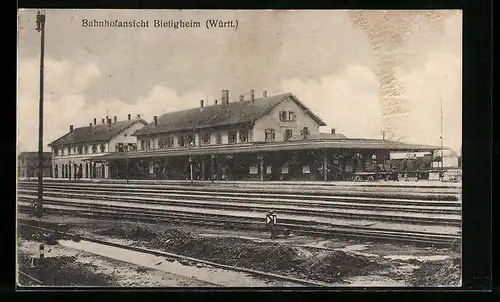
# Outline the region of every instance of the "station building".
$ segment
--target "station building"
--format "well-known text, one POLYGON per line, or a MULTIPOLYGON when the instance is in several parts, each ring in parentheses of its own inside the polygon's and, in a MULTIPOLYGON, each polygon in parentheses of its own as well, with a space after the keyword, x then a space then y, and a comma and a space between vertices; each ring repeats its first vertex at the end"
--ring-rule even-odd
MULTIPOLYGON (((39 161, 38 156, 38 152, 21 152, 18 156, 18 177, 28 178, 33 177, 38 177, 38 163, 39 161)), ((52 177, 52 152, 43 152, 43 177, 52 177)))
POLYGON ((106 163, 89 161, 90 158, 96 157, 117 152, 133 151, 137 150, 136 137, 132 135, 138 130, 145 126, 148 123, 138 115, 132 119, 130 113, 127 120, 122 121, 118 121, 116 115, 113 120, 110 117, 102 118, 102 122, 98 125, 96 117, 88 126, 76 128, 72 125, 69 126, 69 132, 49 144, 52 149, 53 167, 53 178, 59 178, 75 179, 78 178, 109 178, 109 167, 106 163))
POLYGON ((337 133, 333 130, 329 133, 319 133, 319 126, 326 126, 325 122, 294 95, 290 93, 268 97, 266 92, 259 98, 255 98, 253 89, 247 101, 241 95, 239 100, 230 102, 228 90, 223 90, 220 102, 216 100, 213 105, 208 105, 202 100, 197 108, 167 113, 161 116, 154 116, 153 121, 132 134, 137 138, 137 149, 126 152, 111 152, 85 159, 93 164, 103 165, 109 168, 109 173, 105 177, 121 179, 248 180, 350 180, 369 175, 378 175, 386 171, 390 153, 394 151, 432 152, 440 147, 411 144, 373 139, 351 139, 337 133))

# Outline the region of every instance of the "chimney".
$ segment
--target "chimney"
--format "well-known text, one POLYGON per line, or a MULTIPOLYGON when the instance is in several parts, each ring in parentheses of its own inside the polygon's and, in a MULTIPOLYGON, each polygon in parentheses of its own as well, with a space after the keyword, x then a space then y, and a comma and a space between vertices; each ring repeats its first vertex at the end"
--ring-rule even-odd
POLYGON ((266 98, 267 98, 267 91, 263 91, 263 97, 266 98))
POLYGON ((254 102, 255 101, 254 90, 252 90, 254 89, 250 90, 251 97, 251 101, 254 102))
POLYGON ((244 95, 240 95, 240 101, 244 101, 244 95))
POLYGON ((73 132, 73 128, 74 129, 72 124, 71 126, 70 124, 69 131, 70 133, 73 132))
POLYGON ((96 118, 93 119, 93 124, 96 125, 96 118))
POLYGON ((137 118, 140 118, 140 114, 137 114, 137 118))
POLYGON ((222 90, 222 95, 221 104, 224 105, 228 104, 229 102, 229 90, 222 90))
POLYGON ((335 128, 332 128, 331 130, 331 134, 335 134, 335 128))
POLYGON ((114 116, 114 123, 118 122, 117 121, 117 116, 114 116))
POLYGON ((200 100, 200 108, 203 108, 204 106, 204 100, 200 100))
POLYGON ((131 120, 131 114, 128 114, 128 120, 131 120))
POLYGON ((158 121, 157 116, 153 116, 154 122, 154 126, 157 127, 158 125, 158 121))
POLYGON ((105 122, 105 119, 103 117, 102 119, 102 124, 106 123, 105 122))

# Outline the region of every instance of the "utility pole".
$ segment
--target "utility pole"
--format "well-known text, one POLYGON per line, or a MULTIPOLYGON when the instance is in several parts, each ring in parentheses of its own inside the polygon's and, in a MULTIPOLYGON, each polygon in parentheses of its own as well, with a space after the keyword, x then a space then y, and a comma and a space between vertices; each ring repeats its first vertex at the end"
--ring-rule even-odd
POLYGON ((45 28, 45 14, 39 12, 38 10, 36 21, 37 26, 36 30, 41 33, 41 41, 40 64, 40 80, 39 103, 39 130, 38 171, 38 206, 36 212, 37 216, 41 217, 43 212, 43 170, 44 166, 43 155, 43 108, 44 86, 44 50, 45 28))
POLYGON ((441 147, 441 155, 440 159, 441 163, 441 167, 440 178, 444 177, 443 176, 443 168, 444 170, 443 164, 444 160, 443 162, 443 106, 442 97, 440 97, 440 124, 441 130, 440 128, 441 133, 440 137, 441 147))

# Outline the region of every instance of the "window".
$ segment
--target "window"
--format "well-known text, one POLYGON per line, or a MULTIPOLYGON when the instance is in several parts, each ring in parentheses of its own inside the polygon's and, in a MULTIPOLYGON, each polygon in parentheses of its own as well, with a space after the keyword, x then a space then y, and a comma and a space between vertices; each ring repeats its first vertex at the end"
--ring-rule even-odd
POLYGON ((170 148, 174 147, 174 138, 172 136, 168 136, 167 139, 167 147, 170 148))
POLYGON ((201 140, 204 145, 205 144, 210 144, 211 142, 211 133, 204 133, 203 135, 202 133, 201 140))
POLYGON ((88 154, 88 146, 86 146, 88 145, 84 146, 84 151, 83 149, 84 153, 84 154, 88 154))
POLYGON ((92 153, 97 153, 97 145, 93 144, 92 147, 92 153))
POLYGON ((115 148, 116 152, 124 152, 124 148, 123 143, 118 143, 115 148))
POLYGON ((287 129, 285 130, 284 139, 285 141, 289 139, 293 136, 293 132, 292 129, 287 129))
POLYGON ((187 135, 186 141, 189 147, 190 146, 194 146, 196 145, 195 140, 195 136, 192 134, 188 134, 190 135, 187 135))
POLYGON ((265 141, 267 142, 274 141, 275 139, 275 130, 273 129, 266 129, 265 132, 265 141))
POLYGON ((78 146, 77 149, 78 154, 83 154, 83 147, 82 146, 78 146))
POLYGON ((68 147, 68 155, 71 155, 71 147, 68 147))
POLYGON ((279 111, 280 121, 294 121, 296 120, 296 116, 295 112, 291 111, 279 111))
POLYGON ((100 146, 100 152, 105 152, 105 146, 106 145, 102 144, 100 146))
POLYGON ((300 132, 303 137, 303 139, 307 139, 308 138, 310 133, 309 134, 309 130, 308 127, 304 127, 300 132))
POLYGON ((173 147, 174 144, 173 139, 172 137, 168 136, 169 137, 164 137, 159 139, 159 148, 169 148, 173 147))
POLYGON ((178 136, 178 143, 180 147, 185 147, 186 145, 186 141, 184 136, 178 136))
POLYGON ((166 139, 165 137, 161 137, 160 139, 159 137, 158 146, 161 149, 166 148, 166 139))
POLYGON ((244 129, 241 129, 239 132, 240 143, 241 142, 248 142, 248 130, 244 129))
POLYGON ((141 140, 141 149, 144 150, 149 150, 151 146, 150 140, 141 140))
POLYGON ((58 155, 58 150, 59 149, 55 148, 54 147, 53 152, 55 155, 58 155))
POLYGON ((280 120, 281 121, 286 121, 287 119, 287 112, 285 111, 281 111, 279 112, 280 120))
POLYGON ((237 142, 237 135, 236 131, 228 131, 228 142, 229 144, 233 144, 237 142))
POLYGON ((216 144, 222 144, 222 133, 218 132, 216 135, 216 144))

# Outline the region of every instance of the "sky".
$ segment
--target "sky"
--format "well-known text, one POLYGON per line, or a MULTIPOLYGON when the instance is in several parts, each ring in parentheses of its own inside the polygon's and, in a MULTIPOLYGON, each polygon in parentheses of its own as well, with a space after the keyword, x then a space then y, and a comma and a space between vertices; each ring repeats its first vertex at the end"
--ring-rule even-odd
MULTIPOLYGON (((440 145, 441 118, 441 103, 443 110, 443 145, 459 152, 462 144, 462 15, 460 11, 439 12, 440 18, 428 17, 428 12, 382 11, 223 11, 139 10, 46 10, 44 89, 44 147, 49 151, 47 144, 68 132, 69 126, 80 127, 88 125, 95 118, 99 121, 106 116, 117 116, 119 120, 139 114, 148 121, 167 112, 197 107, 203 98, 210 105, 221 98, 221 89, 230 89, 230 101, 237 101, 242 93, 248 99, 252 88, 259 97, 265 89, 269 95, 292 93, 328 124, 322 131, 332 128, 350 138, 382 138, 381 130, 387 131, 386 138, 421 144, 440 145), (82 20, 149 20, 149 28, 122 28, 82 27, 82 20), (153 20, 200 21, 201 28, 153 28, 153 20), (239 21, 236 28, 205 28, 206 19, 239 21), (384 99, 388 91, 397 91, 399 96, 387 103, 384 99), (360 26, 360 15, 365 22, 360 26), (397 112, 396 118, 392 112, 395 107, 397 112), (387 78, 394 79, 387 85, 387 78)), ((40 33, 36 31, 36 10, 20 10, 18 16, 18 151, 34 151, 38 150, 38 121, 40 44, 40 33)))

